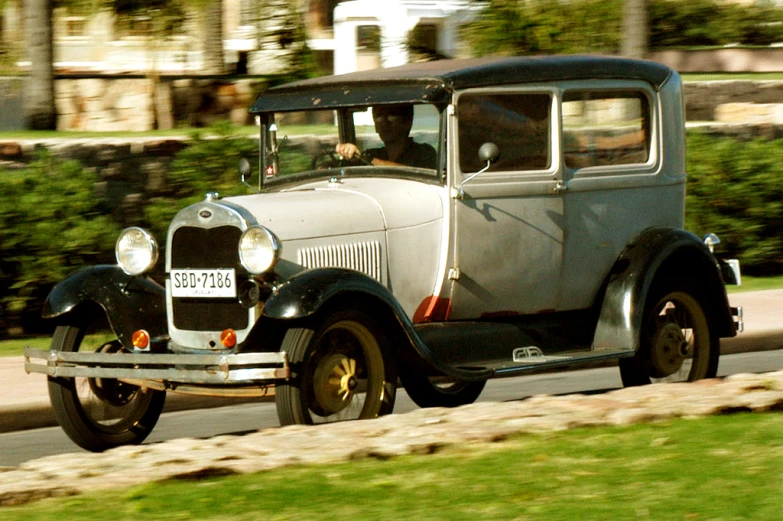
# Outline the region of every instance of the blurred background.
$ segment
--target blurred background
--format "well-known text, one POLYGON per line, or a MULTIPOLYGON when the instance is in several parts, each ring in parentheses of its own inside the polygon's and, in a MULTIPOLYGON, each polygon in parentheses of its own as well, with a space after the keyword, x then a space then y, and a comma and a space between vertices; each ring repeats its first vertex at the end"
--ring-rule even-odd
POLYGON ((720 254, 740 258, 745 273, 766 278, 783 275, 783 166, 783 2, 740 0, 153 0, 0 0, 0 194, 0 338, 47 333, 48 327, 40 318, 41 305, 52 286, 73 270, 96 263, 113 263, 113 243, 123 226, 138 225, 150 228, 161 241, 173 212, 216 188, 224 195, 245 191, 237 181, 237 159, 252 156, 259 145, 247 110, 260 91, 294 79, 398 65, 414 61, 494 55, 525 55, 583 53, 621 55, 663 62, 681 73, 685 81, 689 183, 685 227, 700 235, 711 231, 721 236, 720 254))

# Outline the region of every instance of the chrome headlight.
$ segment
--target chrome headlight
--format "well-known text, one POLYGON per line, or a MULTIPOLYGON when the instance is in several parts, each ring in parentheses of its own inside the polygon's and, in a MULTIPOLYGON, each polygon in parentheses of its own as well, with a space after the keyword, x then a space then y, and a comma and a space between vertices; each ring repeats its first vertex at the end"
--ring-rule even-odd
POLYGON ((274 267, 280 255, 280 244, 278 240, 271 231, 261 226, 251 226, 242 235, 239 242, 239 256, 242 264, 251 274, 258 275, 265 273, 274 267))
POLYGON ((117 241, 115 249, 117 263, 125 273, 132 276, 140 275, 149 270, 154 266, 158 259, 159 251, 157 243, 153 236, 145 230, 137 227, 130 227, 122 231, 117 241))

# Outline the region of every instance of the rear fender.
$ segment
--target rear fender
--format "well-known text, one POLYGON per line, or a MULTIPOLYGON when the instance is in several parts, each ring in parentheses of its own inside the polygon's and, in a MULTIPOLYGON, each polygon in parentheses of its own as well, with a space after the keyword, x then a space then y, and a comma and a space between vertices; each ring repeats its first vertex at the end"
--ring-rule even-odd
POLYGON ((85 304, 95 303, 103 309, 116 336, 126 348, 132 349, 131 337, 135 330, 144 329, 149 333, 153 342, 167 337, 167 325, 164 288, 149 278, 133 277, 126 274, 117 266, 109 265, 99 265, 82 269, 70 275, 54 287, 48 296, 42 311, 42 317, 64 320, 83 309, 85 304))
POLYGON ((594 349, 638 348, 640 344, 640 334, 645 302, 657 276, 682 276, 698 285, 704 297, 703 302, 709 320, 719 337, 729 337, 737 335, 718 261, 698 237, 684 230, 664 228, 655 228, 644 232, 628 246, 615 263, 608 280, 593 343, 594 349))
POLYGON ((410 319, 389 290, 374 279, 357 271, 339 268, 326 268, 305 271, 290 279, 274 291, 264 305, 262 318, 251 333, 252 336, 263 336, 263 330, 255 331, 264 327, 263 322, 302 319, 313 315, 330 304, 338 301, 343 302, 369 303, 374 311, 378 311, 390 319, 385 322, 388 326, 398 328, 391 333, 403 332, 408 344, 422 358, 439 371, 449 376, 465 381, 484 380, 492 376, 493 371, 485 369, 471 369, 451 366, 435 355, 417 334, 410 319))

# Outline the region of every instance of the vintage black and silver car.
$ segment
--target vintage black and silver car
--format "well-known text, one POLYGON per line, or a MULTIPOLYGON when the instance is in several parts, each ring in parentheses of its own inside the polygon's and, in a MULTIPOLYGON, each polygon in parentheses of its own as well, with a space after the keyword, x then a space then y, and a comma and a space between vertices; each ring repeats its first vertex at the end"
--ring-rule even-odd
POLYGON ((712 251, 718 237, 699 238, 683 229, 686 176, 682 86, 679 74, 660 64, 612 57, 564 56, 438 61, 301 81, 264 91, 251 108, 259 126, 259 158, 241 165, 237 183, 245 183, 247 195, 224 198, 214 192, 180 211, 170 224, 165 240, 165 280, 160 284, 148 276, 158 260, 158 240, 141 228, 124 229, 116 244, 117 265, 86 267, 54 287, 43 314, 59 321, 49 351, 27 348, 27 371, 48 374, 51 403, 61 427, 80 446, 95 451, 142 441, 156 425, 167 392, 246 397, 274 394, 281 425, 371 418, 392 413, 399 383, 419 407, 457 406, 475 401, 488 379, 617 359, 624 385, 715 377, 721 340, 741 331, 741 309, 729 307, 724 283, 739 283, 739 263, 719 260, 712 251))

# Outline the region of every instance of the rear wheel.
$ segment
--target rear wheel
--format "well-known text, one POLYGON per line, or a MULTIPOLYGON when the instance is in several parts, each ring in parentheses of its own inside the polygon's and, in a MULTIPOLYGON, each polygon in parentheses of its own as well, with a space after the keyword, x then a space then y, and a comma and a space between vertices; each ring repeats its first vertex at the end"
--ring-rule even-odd
POLYGON ((486 381, 469 382, 442 376, 428 376, 410 369, 404 370, 400 369, 400 380, 408 395, 414 403, 423 408, 438 407, 457 407, 475 402, 485 387, 486 381))
POLYGON ((661 291, 652 291, 645 308, 641 332, 640 347, 634 357, 620 360, 621 378, 625 386, 643 385, 647 383, 692 381, 716 377, 719 359, 719 339, 710 328, 703 306, 700 293, 684 282, 669 282, 661 291))
MULTIPOLYGON (((141 443, 152 431, 162 411, 166 393, 162 391, 143 390, 137 386, 107 378, 49 377, 48 382, 49 394, 55 417, 67 435, 78 445, 87 450, 99 452, 118 446, 141 443)), ((102 316, 89 318, 77 325, 57 326, 52 339, 51 350, 68 352, 89 351, 109 353, 118 352, 123 349, 102 316)))
POLYGON ((349 309, 318 314, 310 323, 312 327, 292 328, 286 333, 281 349, 287 353, 292 371, 291 379, 276 387, 276 405, 281 425, 324 423, 347 420, 372 418, 392 413, 396 394, 396 370, 388 339, 385 333, 372 317, 361 311, 349 309))

